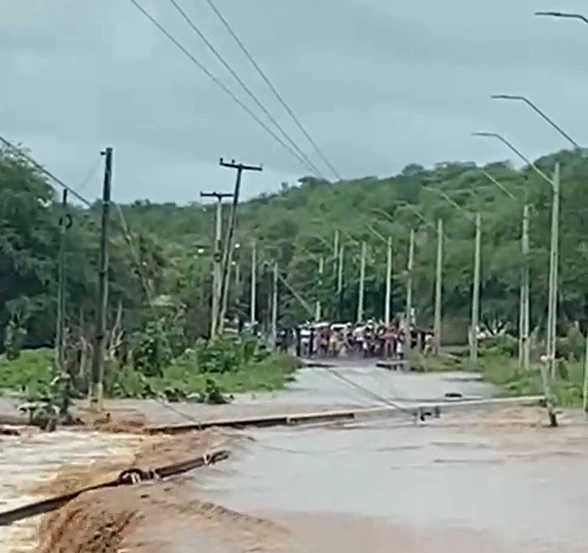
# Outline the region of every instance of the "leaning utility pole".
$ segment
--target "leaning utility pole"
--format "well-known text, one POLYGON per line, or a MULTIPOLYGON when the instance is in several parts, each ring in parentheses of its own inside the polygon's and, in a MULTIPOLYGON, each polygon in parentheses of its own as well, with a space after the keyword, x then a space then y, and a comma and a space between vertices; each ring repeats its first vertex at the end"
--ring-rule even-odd
POLYGON ((101 411, 103 406, 104 353, 106 334, 106 322, 108 295, 108 268, 109 264, 108 247, 108 238, 111 198, 112 168, 113 148, 107 147, 102 153, 105 157, 105 165, 103 185, 100 245, 98 276, 98 293, 96 315, 96 322, 91 377, 89 385, 89 401, 91 409, 101 411))
POLYGON ((323 291, 323 283, 324 263, 324 259, 322 256, 319 258, 318 273, 318 281, 319 295, 315 305, 315 313, 314 317, 316 322, 320 322, 322 315, 322 306, 321 299, 323 291))
POLYGON ((413 275, 414 260, 415 240, 415 230, 411 228, 409 239, 409 247, 407 269, 407 290, 406 303, 405 328, 405 345, 406 359, 409 359, 409 355, 412 344, 411 343, 412 338, 411 333, 412 311, 413 275))
POLYGON ((439 355, 441 347, 442 317, 442 283, 443 261, 443 221, 440 217, 437 222, 437 246, 436 269, 435 294, 434 327, 434 345, 435 355, 439 355))
POLYGON ((262 165, 254 166, 237 163, 233 160, 226 162, 221 158, 219 163, 221 167, 235 169, 237 173, 233 195, 233 200, 228 231, 226 235, 223 251, 221 271, 220 291, 219 298, 220 312, 217 318, 216 328, 217 332, 222 332, 224 325, 224 321, 226 309, 226 305, 225 297, 227 296, 230 282, 230 270, 231 256, 234 245, 234 233, 236 224, 237 210, 240 195, 241 181, 243 171, 253 171, 262 172, 262 165))
POLYGON ((480 299, 481 263, 481 213, 477 211, 475 218, 475 230, 474 275, 474 280, 472 292, 472 309, 471 332, 471 340, 470 359, 473 365, 477 364, 478 356, 478 333, 479 321, 480 299))
POLYGON ((222 203, 225 198, 229 198, 233 196, 231 193, 215 192, 200 192, 200 198, 216 198, 216 209, 215 240, 214 246, 213 261, 213 274, 212 297, 212 301, 210 323, 210 339, 216 338, 217 328, 217 324, 220 307, 221 272, 222 252, 222 203))
POLYGON ((65 188, 62 195, 62 212, 59 219, 60 237, 60 243, 58 261, 58 279, 57 302, 56 330, 55 343, 55 369, 56 373, 62 373, 65 369, 65 307, 66 285, 65 257, 66 253, 66 234, 72 223, 71 217, 67 212, 67 206, 68 192, 65 188))
POLYGON ((357 322, 361 322, 363 320, 364 310, 365 278, 367 247, 365 240, 361 245, 360 273, 359 283, 358 298, 357 322))
POLYGON ((257 253, 256 242, 253 240, 251 248, 251 279, 250 302, 250 321, 252 329, 256 321, 256 310, 257 288, 257 253))
POLYGON ((386 273, 385 292, 384 315, 384 321, 387 328, 390 325, 391 319, 391 297, 392 279, 393 249, 393 245, 392 238, 389 236, 387 244, 387 254, 386 273))

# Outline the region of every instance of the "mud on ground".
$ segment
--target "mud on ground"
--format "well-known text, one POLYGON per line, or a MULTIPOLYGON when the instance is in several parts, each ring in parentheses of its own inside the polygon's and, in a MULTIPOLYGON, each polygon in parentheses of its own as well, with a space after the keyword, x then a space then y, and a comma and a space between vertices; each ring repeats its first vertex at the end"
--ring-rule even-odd
MULTIPOLYGON (((147 482, 134 485, 95 491, 84 494, 59 510, 44 516, 38 531, 38 553, 114 553, 119 551, 148 553, 192 551, 196 543, 200 552, 215 551, 279 551, 287 541, 287 532, 280 527, 266 520, 234 512, 214 504, 198 500, 198 471, 213 470, 205 468, 161 482, 147 482)), ((182 461, 219 448, 229 448, 234 456, 239 454, 239 444, 244 437, 233 432, 210 430, 174 437, 145 438, 131 465, 145 469, 182 461)), ((36 491, 43 496, 56 495, 115 478, 127 465, 112 463, 89 467, 71 467, 63 469, 54 479, 36 491)))

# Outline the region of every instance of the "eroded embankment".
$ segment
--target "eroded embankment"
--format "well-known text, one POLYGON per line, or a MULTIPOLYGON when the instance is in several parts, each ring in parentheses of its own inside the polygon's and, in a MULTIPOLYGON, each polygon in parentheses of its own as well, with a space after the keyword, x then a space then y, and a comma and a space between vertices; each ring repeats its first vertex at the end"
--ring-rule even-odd
MULTIPOLYGON (((260 551, 277 551, 286 545, 287 532, 271 522, 231 511, 215 504, 198 500, 198 476, 196 472, 164 480, 95 491, 84 494, 57 511, 44 516, 39 527, 37 553, 114 553, 121 550, 144 553, 192 551, 196 543, 200 552, 253 550, 260 551)), ((39 495, 45 497, 60 494, 115 478, 123 470, 132 466, 148 469, 186 460, 219 448, 230 449, 234 458, 244 437, 232 432, 211 429, 175 437, 155 437, 143 442, 131 462, 102 463, 91 467, 66 466, 50 481, 37 490, 39 495)), ((219 466, 200 470, 213 471, 218 478, 229 468, 219 466)))

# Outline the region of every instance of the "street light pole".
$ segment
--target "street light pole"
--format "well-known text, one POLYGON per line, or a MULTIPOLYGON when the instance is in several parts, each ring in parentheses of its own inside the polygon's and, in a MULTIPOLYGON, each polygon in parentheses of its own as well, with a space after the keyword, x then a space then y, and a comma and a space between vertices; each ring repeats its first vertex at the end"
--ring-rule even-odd
POLYGON ((576 149, 580 150, 581 146, 567 133, 544 112, 530 100, 526 97, 522 95, 502 94, 496 94, 491 96, 492 99, 515 101, 523 102, 536 113, 554 129, 576 149))
POLYGON ((443 258, 443 221, 440 217, 437 222, 437 246, 436 269, 435 294, 434 327, 434 341, 435 355, 439 355, 441 346, 442 306, 442 280, 443 258))
POLYGON ((278 322, 278 295, 279 277, 278 264, 276 261, 273 265, 273 274, 272 293, 271 316, 271 329, 272 343, 271 345, 272 349, 276 349, 277 342, 278 328, 277 330, 278 322))
POLYGON ((481 214, 477 211, 475 218, 475 241, 474 264, 474 279, 472 295, 472 313, 471 346, 470 355, 472 364, 477 363, 478 357, 478 335, 479 319, 480 297, 481 263, 481 214))
POLYGON ((537 16, 542 16, 555 18, 568 19, 575 19, 583 22, 588 25, 588 17, 578 13, 574 13, 557 11, 538 11, 534 13, 537 16))
POLYGON ((360 275, 359 282, 358 300, 357 317, 357 321, 360 322, 363 320, 364 310, 365 279, 367 248, 365 240, 361 245, 360 275))
POLYGON ((322 290, 323 283, 324 263, 324 259, 322 256, 319 258, 318 273, 319 295, 317 299, 315 306, 315 321, 318 322, 321 320, 322 314, 322 307, 321 300, 323 289, 322 290))
POLYGON ((530 299, 529 258, 529 205, 525 204, 523 208, 521 250, 523 263, 521 279, 520 306, 520 327, 519 331, 520 341, 520 365, 524 371, 528 371, 530 367, 530 344, 529 340, 530 320, 530 299))
POLYGON ((334 233, 333 250, 333 274, 336 275, 337 273, 337 257, 339 249, 340 235, 339 230, 335 229, 334 233))
POLYGON ((341 243, 339 247, 338 256, 337 279, 337 316, 340 321, 342 318, 342 311, 343 289, 343 279, 344 257, 344 245, 341 243))
POLYGON ((555 377, 555 353, 557 309, 558 285, 559 233, 560 172, 559 163, 556 163, 553 179, 549 177, 507 140, 498 133, 476 132, 474 136, 489 138, 493 138, 500 141, 521 159, 543 179, 551 185, 553 192, 551 227, 551 239, 550 256, 549 279, 547 335, 546 351, 551 377, 555 377))
MULTIPOLYGON (((519 316, 519 366, 525 371, 529 370, 530 356, 529 327, 530 320, 529 293, 530 280, 529 282, 529 262, 528 258, 529 250, 529 214, 530 208, 526 201, 523 207, 521 241, 521 250, 523 262, 521 272, 520 293, 519 316)), ((513 200, 519 199, 513 194, 498 180, 485 170, 481 168, 481 172, 492 182, 513 200)))
POLYGON ((415 242, 415 230, 411 228, 409 239, 409 247, 407 269, 406 315, 405 316, 405 345, 406 357, 408 360, 411 347, 411 331, 410 333, 412 318, 412 311, 413 275, 415 242))
POLYGON ((560 192, 560 168, 559 163, 556 163, 553 180, 552 222, 551 235, 549 288, 548 311, 548 318, 547 355, 551 379, 555 378, 556 335, 558 284, 559 239, 559 214, 560 192))
POLYGON ((393 268, 392 270, 393 258, 393 245, 392 238, 389 236, 387 243, 387 253, 386 274, 385 293, 384 316, 384 321, 387 328, 389 327, 391 318, 391 298, 392 278, 393 268))
POLYGON ((251 279, 250 302, 250 323, 253 331, 256 320, 256 310, 257 288, 257 248, 256 243, 257 242, 253 241, 251 247, 251 279))

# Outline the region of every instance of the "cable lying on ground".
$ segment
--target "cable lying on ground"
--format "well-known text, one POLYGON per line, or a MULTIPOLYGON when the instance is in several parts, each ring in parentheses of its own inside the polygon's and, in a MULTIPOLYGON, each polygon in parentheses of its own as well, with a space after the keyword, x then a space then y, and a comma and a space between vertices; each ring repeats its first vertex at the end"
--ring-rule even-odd
POLYGON ((8 526, 21 520, 53 511, 60 508, 81 495, 87 492, 126 485, 132 485, 140 482, 163 479, 182 474, 200 467, 208 466, 229 458, 230 452, 224 449, 219 449, 182 462, 163 466, 155 469, 145 470, 134 467, 123 471, 113 480, 86 487, 79 490, 37 502, 22 506, 12 510, 0 513, 0 526, 8 526))

